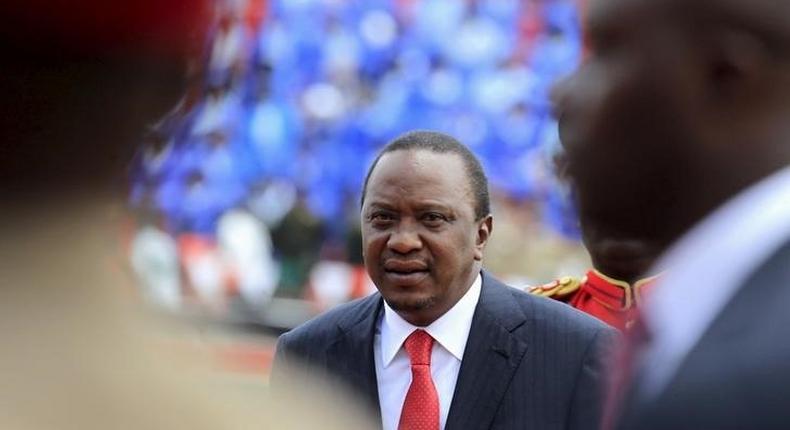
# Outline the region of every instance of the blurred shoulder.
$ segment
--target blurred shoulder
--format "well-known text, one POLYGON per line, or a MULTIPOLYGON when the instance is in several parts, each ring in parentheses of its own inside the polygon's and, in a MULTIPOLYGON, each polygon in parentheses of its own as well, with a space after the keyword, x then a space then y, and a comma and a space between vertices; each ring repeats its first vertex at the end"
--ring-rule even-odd
POLYGON ((344 331, 352 329, 358 323, 369 318, 374 318, 379 311, 382 299, 377 292, 372 295, 342 304, 311 319, 280 336, 280 344, 284 346, 302 344, 307 347, 318 347, 341 335, 344 331))

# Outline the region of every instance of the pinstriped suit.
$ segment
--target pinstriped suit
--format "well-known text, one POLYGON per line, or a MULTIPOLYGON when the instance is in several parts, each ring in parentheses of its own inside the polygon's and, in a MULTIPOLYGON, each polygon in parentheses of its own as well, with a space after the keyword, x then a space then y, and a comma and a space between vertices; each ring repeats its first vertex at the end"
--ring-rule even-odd
MULTIPOLYGON (((509 288, 483 271, 482 291, 474 316, 445 429, 596 429, 599 421, 600 394, 606 352, 617 332, 600 322, 564 304, 509 288)), ((297 362, 330 374, 345 382, 369 404, 372 412, 378 414, 378 394, 373 354, 375 327, 382 310, 382 298, 378 293, 338 307, 285 334, 279 339, 273 377, 274 388, 282 382, 281 369, 290 362, 297 362)))

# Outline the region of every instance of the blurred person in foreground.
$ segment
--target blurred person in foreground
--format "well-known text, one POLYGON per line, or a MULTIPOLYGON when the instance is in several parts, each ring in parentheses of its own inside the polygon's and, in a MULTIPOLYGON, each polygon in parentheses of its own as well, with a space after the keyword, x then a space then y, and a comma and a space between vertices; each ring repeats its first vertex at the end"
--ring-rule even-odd
MULTIPOLYGON (((597 224, 598 219, 583 211, 580 215, 580 223, 584 245, 591 258, 593 267, 581 278, 566 276, 546 284, 531 287, 527 290, 532 294, 548 297, 561 301, 598 318, 621 331, 628 331, 633 327, 638 317, 640 309, 656 283, 659 275, 649 275, 659 252, 658 247, 644 236, 624 235, 607 223, 597 224)), ((567 179, 566 158, 561 154, 557 161, 557 172, 561 178, 567 179)))
POLYGON ((788 337, 790 290, 790 15, 790 2, 764 0, 744 1, 724 0, 649 0, 641 1, 601 0, 590 3, 587 26, 591 57, 555 90, 562 143, 569 156, 569 172, 576 186, 581 211, 627 236, 648 237, 664 252, 654 267, 668 270, 643 310, 642 326, 628 339, 622 367, 613 372, 613 389, 607 411, 619 429, 785 429, 790 419, 787 399, 790 394, 790 344, 788 337))
POLYGON ((123 164, 131 158, 132 146, 147 124, 164 114, 184 91, 185 62, 192 52, 193 35, 200 44, 204 3, 191 1, 144 1, 4 2, 0 8, 0 40, 6 60, 2 80, 2 129, 5 134, 0 161, 0 339, 0 429, 127 429, 318 428, 337 421, 339 428, 365 428, 350 404, 339 408, 319 395, 315 408, 297 411, 267 401, 264 392, 233 390, 198 357, 178 355, 163 337, 180 329, 148 318, 133 304, 123 271, 113 265, 118 221, 114 215, 122 205, 123 164))
POLYGON ((630 330, 634 325, 638 317, 640 309, 659 278, 658 275, 646 276, 655 257, 650 244, 637 238, 623 238, 605 233, 588 225, 583 230, 583 240, 594 266, 581 278, 565 276, 543 285, 529 287, 528 291, 532 294, 551 298, 568 304, 603 321, 622 332, 630 330))
POLYGON ((615 331, 599 321, 566 306, 507 287, 482 270, 483 251, 492 232, 493 220, 490 214, 487 180, 475 156, 454 138, 440 133, 421 131, 401 135, 386 146, 370 168, 363 188, 361 215, 364 262, 379 292, 332 310, 280 337, 274 366, 273 385, 283 380, 277 373, 292 362, 328 372, 354 389, 380 417, 384 429, 538 428, 543 429, 597 429, 603 357, 615 331))

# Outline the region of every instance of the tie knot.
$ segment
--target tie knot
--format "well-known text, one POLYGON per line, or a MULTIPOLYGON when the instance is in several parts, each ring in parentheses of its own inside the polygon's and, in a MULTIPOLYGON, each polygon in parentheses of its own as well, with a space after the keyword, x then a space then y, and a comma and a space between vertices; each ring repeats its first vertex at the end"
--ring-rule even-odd
POLYGON ((412 332, 407 338, 404 343, 404 347, 410 357, 411 365, 430 365, 431 361, 431 353, 434 340, 427 332, 418 329, 412 332))

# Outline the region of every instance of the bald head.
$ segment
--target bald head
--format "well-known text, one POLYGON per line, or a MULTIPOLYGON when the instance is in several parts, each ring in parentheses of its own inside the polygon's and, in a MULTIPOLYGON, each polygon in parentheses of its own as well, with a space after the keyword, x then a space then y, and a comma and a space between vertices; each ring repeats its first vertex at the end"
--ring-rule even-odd
POLYGON ((700 114, 696 119, 700 134, 700 142, 708 141, 704 156, 714 163, 723 162, 722 169, 743 171, 745 183, 751 182, 790 161, 790 97, 790 2, 770 0, 705 0, 691 1, 665 0, 674 6, 675 16, 685 26, 678 31, 685 31, 685 41, 696 50, 697 62, 691 64, 699 75, 694 86, 698 91, 692 94, 702 102, 698 105, 691 104, 700 114), (720 154, 716 149, 724 149, 720 154))
POLYGON ((790 162, 790 60, 790 2, 770 0, 743 1, 739 0, 593 0, 588 14, 587 39, 590 43, 590 57, 577 72, 559 85, 555 92, 561 139, 568 154, 568 173, 576 187, 583 224, 592 226, 606 237, 613 235, 659 243, 659 251, 726 200, 790 162))
POLYGON ((730 0, 699 0, 693 1, 665 0, 671 2, 680 15, 702 23, 718 24, 725 26, 737 27, 750 32, 778 51, 784 50, 785 54, 790 47, 790 3, 785 1, 767 0, 752 0, 748 1, 730 0))

